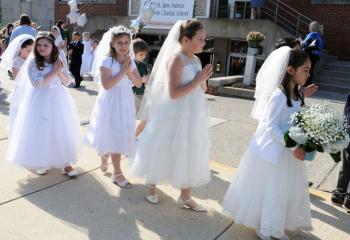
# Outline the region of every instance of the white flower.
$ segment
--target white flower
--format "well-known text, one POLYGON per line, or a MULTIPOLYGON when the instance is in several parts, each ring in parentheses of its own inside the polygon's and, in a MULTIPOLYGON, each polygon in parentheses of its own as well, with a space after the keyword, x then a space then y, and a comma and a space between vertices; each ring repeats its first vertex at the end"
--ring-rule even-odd
POLYGON ((307 134, 305 132, 304 133, 302 128, 296 126, 289 128, 289 136, 296 142, 300 145, 301 144, 305 144, 308 138, 307 134))
POLYGON ((349 137, 346 131, 347 127, 346 120, 343 115, 334 111, 329 105, 325 104, 316 104, 305 108, 300 112, 291 115, 291 120, 294 126, 290 130, 290 137, 295 141, 301 144, 306 143, 306 141, 311 141, 311 143, 316 144, 322 145, 325 151, 329 153, 333 153, 338 152, 345 148, 349 142, 349 137))

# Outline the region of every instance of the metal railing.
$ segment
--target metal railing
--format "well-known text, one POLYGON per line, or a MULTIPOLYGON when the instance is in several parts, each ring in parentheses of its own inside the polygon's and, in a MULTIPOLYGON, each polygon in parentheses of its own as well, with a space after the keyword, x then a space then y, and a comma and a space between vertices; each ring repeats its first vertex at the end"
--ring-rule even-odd
MULTIPOLYGON (((267 19, 271 20, 275 23, 280 26, 287 31, 297 37, 306 35, 309 31, 308 29, 309 25, 312 20, 295 9, 290 6, 279 0, 266 0, 265 6, 261 8, 261 19, 267 19)), ((233 7, 226 5, 219 5, 220 0, 215 0, 211 2, 214 6, 211 16, 215 18, 245 19, 250 19, 252 10, 250 4, 250 0, 245 0, 235 1, 233 7)))
POLYGON ((309 30, 309 25, 312 21, 312 20, 295 9, 290 6, 279 0, 267 0, 265 6, 262 10, 264 17, 273 20, 276 24, 280 26, 297 37, 306 35, 309 30))

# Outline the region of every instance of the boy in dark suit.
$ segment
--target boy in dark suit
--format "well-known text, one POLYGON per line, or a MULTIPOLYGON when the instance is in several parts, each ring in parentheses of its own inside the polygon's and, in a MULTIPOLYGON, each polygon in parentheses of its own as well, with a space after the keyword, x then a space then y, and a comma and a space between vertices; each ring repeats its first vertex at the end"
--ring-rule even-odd
MULTIPOLYGON (((350 143, 347 148, 343 152, 343 159, 342 166, 339 173, 338 181, 336 189, 333 192, 332 197, 331 199, 334 204, 339 205, 343 205, 346 210, 350 211, 350 192, 348 192, 348 189, 350 181, 350 143)), ((347 98, 347 100, 344 111, 344 114, 348 122, 348 132, 350 136, 350 93, 347 98)))
POLYGON ((70 69, 69 69, 73 76, 74 76, 76 84, 75 84, 74 88, 79 88, 82 80, 82 77, 80 76, 80 72, 82 61, 82 57, 84 50, 84 46, 80 41, 80 33, 78 32, 73 32, 72 37, 72 42, 69 44, 68 49, 69 49, 70 69))

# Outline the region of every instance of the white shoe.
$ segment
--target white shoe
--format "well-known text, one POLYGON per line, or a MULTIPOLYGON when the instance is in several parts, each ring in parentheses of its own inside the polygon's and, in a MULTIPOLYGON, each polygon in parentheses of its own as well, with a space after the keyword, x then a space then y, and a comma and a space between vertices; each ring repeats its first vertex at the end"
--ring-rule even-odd
POLYGON ((159 199, 157 194, 153 195, 147 195, 146 197, 146 201, 152 204, 157 204, 159 203, 159 199))
POLYGON ((69 176, 71 178, 76 178, 78 176, 78 172, 74 169, 69 172, 67 172, 64 168, 63 170, 63 174, 69 176))
POLYGON ((117 185, 122 188, 131 188, 134 186, 126 179, 122 180, 124 181, 119 182, 117 181, 117 177, 122 176, 124 175, 122 174, 118 174, 116 175, 112 175, 111 178, 111 182, 117 185))
POLYGON ((266 236, 261 233, 259 229, 257 229, 256 232, 257 236, 262 240, 271 240, 273 239, 269 236, 266 236))
POLYGON ((46 175, 48 173, 48 169, 44 168, 39 168, 41 169, 36 169, 35 172, 36 174, 41 175, 46 175))
MULTIPOLYGON (((145 198, 147 199, 145 200, 152 204, 158 204, 159 202, 158 194, 157 193, 154 195, 147 195, 145 198)), ((156 186, 154 185, 148 184, 145 186, 149 189, 152 188, 156 189, 156 186)))
POLYGON ((189 199, 185 201, 180 198, 182 197, 179 197, 177 202, 178 206, 178 207, 183 209, 184 208, 197 212, 206 212, 207 210, 202 206, 201 205, 196 203, 197 204, 193 207, 188 206, 187 204, 191 201, 193 201, 192 198, 189 199))

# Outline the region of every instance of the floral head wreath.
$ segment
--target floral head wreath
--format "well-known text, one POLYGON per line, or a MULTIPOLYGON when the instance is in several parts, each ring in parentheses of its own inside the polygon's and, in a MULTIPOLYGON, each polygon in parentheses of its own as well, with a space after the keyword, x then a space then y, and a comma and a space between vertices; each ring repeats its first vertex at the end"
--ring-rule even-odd
POLYGON ((40 39, 45 38, 51 40, 54 44, 55 40, 55 38, 50 32, 44 31, 40 31, 42 32, 39 32, 36 38, 36 42, 37 41, 40 39))
POLYGON ((132 33, 132 31, 123 26, 116 26, 118 27, 114 27, 110 28, 111 33, 114 35, 126 34, 131 35, 132 33))

